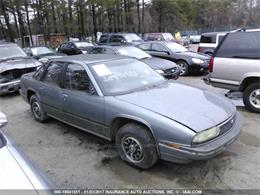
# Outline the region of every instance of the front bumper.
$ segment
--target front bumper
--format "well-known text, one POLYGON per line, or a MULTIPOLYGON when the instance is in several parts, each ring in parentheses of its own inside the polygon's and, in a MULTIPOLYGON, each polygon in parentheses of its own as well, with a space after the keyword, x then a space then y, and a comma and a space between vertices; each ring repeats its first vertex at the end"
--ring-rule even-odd
POLYGON ((192 72, 204 72, 208 71, 208 64, 206 63, 202 64, 191 64, 189 69, 191 73, 192 72))
POLYGON ((20 87, 20 79, 16 80, 14 80, 10 82, 5 83, 1 83, 0 86, 0 95, 2 95, 12 93, 18 91, 19 91, 20 87))
POLYGON ((242 123, 242 118, 239 113, 237 113, 237 117, 235 122, 232 128, 224 134, 210 141, 200 145, 196 146, 182 146, 179 148, 174 148, 167 145, 163 143, 159 143, 159 148, 161 156, 161 159, 172 162, 179 163, 187 163, 191 162, 195 160, 206 160, 211 158, 217 155, 222 152, 235 141, 237 140, 241 131, 242 123))

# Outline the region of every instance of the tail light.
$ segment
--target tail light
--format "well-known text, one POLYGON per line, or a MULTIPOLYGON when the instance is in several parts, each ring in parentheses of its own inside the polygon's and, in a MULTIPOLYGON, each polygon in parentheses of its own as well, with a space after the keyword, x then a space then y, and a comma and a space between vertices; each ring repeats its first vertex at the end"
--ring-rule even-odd
POLYGON ((215 57, 211 57, 210 61, 208 66, 209 72, 213 72, 214 58, 215 57))
POLYGON ((201 47, 198 47, 197 52, 200 53, 201 49, 201 47))

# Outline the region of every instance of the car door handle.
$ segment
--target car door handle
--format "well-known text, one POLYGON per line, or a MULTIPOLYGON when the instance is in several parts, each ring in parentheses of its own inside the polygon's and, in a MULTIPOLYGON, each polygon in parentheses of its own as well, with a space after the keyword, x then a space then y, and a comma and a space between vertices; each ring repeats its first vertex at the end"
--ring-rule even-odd
POLYGON ((62 94, 63 100, 66 101, 68 97, 68 95, 66 94, 62 94))

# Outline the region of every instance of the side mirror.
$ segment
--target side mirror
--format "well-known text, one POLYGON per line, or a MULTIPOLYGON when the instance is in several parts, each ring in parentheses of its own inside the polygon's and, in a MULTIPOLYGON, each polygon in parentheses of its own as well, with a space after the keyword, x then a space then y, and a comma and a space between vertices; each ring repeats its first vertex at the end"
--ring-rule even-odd
POLYGON ((7 123, 7 119, 5 115, 4 114, 0 112, 0 128, 4 127, 7 123))
POLYGON ((49 60, 46 58, 42 58, 37 61, 41 62, 43 64, 47 63, 49 60))
POLYGON ((170 55, 170 52, 169 51, 165 51, 166 54, 169 55, 170 55))
POLYGON ((33 56, 33 53, 31 52, 27 52, 26 54, 31 57, 33 56))

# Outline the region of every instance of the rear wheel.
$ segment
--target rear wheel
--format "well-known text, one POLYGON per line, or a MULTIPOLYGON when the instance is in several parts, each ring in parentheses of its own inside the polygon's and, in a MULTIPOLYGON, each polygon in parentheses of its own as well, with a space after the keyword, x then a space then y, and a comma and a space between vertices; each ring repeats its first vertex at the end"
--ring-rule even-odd
POLYGON ((252 112, 260 113, 260 83, 253 83, 246 87, 246 88, 243 94, 243 101, 248 110, 250 110, 252 112))
POLYGON ((35 119, 36 120, 40 122, 45 122, 48 118, 47 114, 44 110, 37 96, 36 95, 32 95, 30 99, 30 104, 32 113, 35 119))
POLYGON ((177 64, 178 65, 180 70, 180 74, 181 76, 185 76, 188 75, 189 71, 189 64, 188 66, 187 62, 183 61, 178 61, 177 64))
POLYGON ((123 160, 130 164, 142 169, 147 169, 151 167, 157 162, 158 158, 155 142, 152 135, 151 134, 147 128, 141 125, 134 123, 129 123, 120 128, 116 136, 116 144, 118 151, 119 154, 122 160, 123 160))

